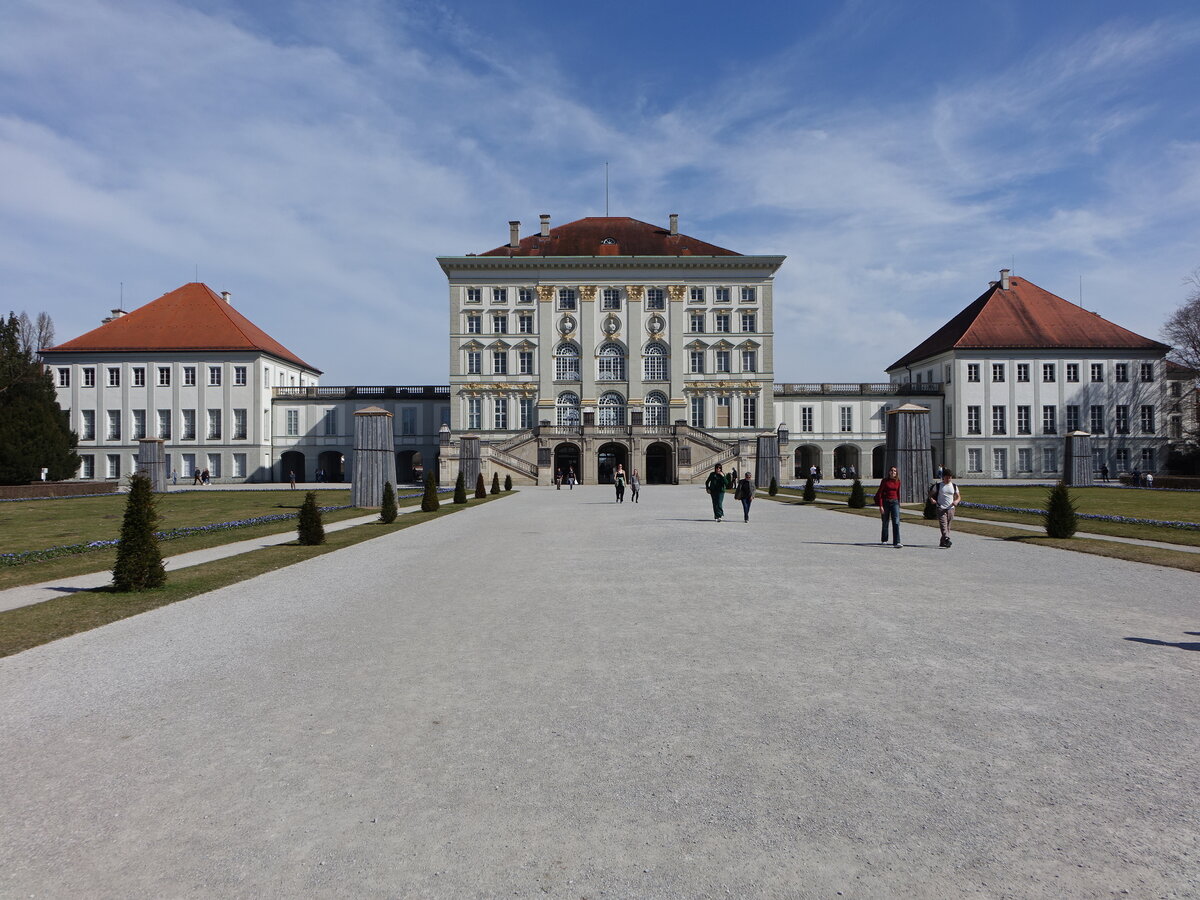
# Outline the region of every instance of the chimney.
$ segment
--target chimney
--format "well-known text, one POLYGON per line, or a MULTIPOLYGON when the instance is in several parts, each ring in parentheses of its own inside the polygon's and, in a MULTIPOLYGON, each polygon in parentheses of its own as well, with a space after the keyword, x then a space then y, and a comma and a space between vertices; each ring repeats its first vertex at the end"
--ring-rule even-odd
POLYGON ((1010 269, 1006 268, 1000 269, 1000 288, 1005 291, 1009 290, 1010 284, 1009 279, 1010 269))
POLYGON ((103 325, 129 314, 126 311, 120 308, 115 308, 110 311, 111 315, 100 320, 103 325))
POLYGON ((540 224, 541 222, 540 233, 540 237, 548 237, 550 229, 550 214, 540 214, 540 224))
POLYGON ((679 232, 678 227, 678 214, 673 213, 669 215, 670 223, 670 235, 678 235, 679 232))
POLYGON ((224 300, 228 305, 232 305, 231 300, 231 295, 229 291, 222 291, 221 295, 224 300))
POLYGON ((514 249, 519 248, 519 240, 520 222, 516 220, 511 220, 509 223, 510 232, 509 247, 514 249))

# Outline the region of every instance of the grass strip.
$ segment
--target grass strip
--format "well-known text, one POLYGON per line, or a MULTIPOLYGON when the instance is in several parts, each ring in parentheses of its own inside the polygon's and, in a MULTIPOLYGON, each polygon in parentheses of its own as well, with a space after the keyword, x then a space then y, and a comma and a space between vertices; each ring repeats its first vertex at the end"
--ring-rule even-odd
POLYGON ((224 587, 328 553, 401 530, 509 495, 501 494, 478 500, 473 499, 465 506, 445 504, 436 513, 416 512, 399 517, 393 524, 369 523, 328 534, 325 545, 301 546, 294 542, 266 548, 168 573, 168 582, 163 588, 147 592, 119 594, 107 588, 74 592, 31 606, 0 612, 0 657, 6 656, 224 587))

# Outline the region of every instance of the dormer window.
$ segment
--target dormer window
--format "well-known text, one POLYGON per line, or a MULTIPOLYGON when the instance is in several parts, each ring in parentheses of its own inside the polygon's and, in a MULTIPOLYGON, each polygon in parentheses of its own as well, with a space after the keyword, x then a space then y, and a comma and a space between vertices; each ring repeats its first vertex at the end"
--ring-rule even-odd
POLYGON ((614 238, 610 237, 605 237, 607 238, 602 239, 601 244, 606 245, 614 245, 618 243, 614 238))

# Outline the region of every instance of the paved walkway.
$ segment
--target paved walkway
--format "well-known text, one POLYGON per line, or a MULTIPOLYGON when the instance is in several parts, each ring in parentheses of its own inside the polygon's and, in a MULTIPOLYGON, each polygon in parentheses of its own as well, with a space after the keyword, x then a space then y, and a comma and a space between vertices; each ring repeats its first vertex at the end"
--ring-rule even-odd
POLYGON ((1200 762, 1200 636, 1195 574, 961 534, 950 551, 936 550, 936 531, 910 527, 903 551, 877 544, 877 522, 759 500, 750 523, 713 523, 700 488, 645 488, 644 503, 616 505, 605 487, 538 488, 8 658, 0 666, 0 896, 747 897, 1183 897, 1200 895, 1200 829, 1191 796, 1200 762))

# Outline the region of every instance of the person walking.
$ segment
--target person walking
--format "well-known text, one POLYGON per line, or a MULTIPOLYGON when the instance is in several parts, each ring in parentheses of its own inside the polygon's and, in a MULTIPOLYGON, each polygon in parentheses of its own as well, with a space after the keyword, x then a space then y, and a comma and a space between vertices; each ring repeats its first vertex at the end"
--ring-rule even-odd
POLYGON ((577 482, 576 474, 573 467, 569 467, 568 471, 567 480, 570 490, 572 490, 577 482))
POLYGON ((893 466, 889 468, 887 476, 881 480, 879 487, 874 497, 875 505, 880 509, 882 522, 881 543, 888 543, 889 521, 891 522, 892 539, 894 548, 901 548, 899 521, 900 517, 899 512, 901 484, 897 467, 893 466))
POLYGON ((626 483, 626 475, 623 464, 618 464, 614 476, 614 481, 616 496, 616 502, 621 503, 624 499, 626 483))
POLYGON ((172 469, 171 476, 173 485, 178 485, 178 474, 176 469, 172 469))
POLYGON ((202 484, 201 480, 202 476, 200 469, 193 469, 193 485, 202 484))
POLYGON ((641 485, 638 469, 634 469, 630 478, 629 483, 631 494, 631 501, 635 503, 639 502, 640 489, 641 485))
POLYGON ((744 514, 744 522, 748 523, 751 504, 755 495, 756 487, 748 470, 746 471, 735 489, 734 498, 741 501, 744 514))
POLYGON ((563 474, 561 469, 557 469, 555 475, 554 482, 556 486, 556 490, 561 490, 561 486, 563 478, 563 474))
POLYGON ((1101 477, 1104 482, 1109 482, 1109 470, 1107 464, 1102 464, 1100 472, 1101 472, 1101 477))
POLYGON ((932 486, 929 495, 936 505, 941 538, 939 546, 943 548, 949 548, 953 545, 950 536, 950 531, 955 509, 961 501, 961 495, 957 485, 953 481, 953 472, 945 467, 942 472, 942 482, 932 486))
POLYGON ((290 488, 295 491, 296 488, 296 476, 294 470, 290 471, 289 472, 290 488))
POLYGON ((723 503, 726 489, 729 485, 722 467, 719 463, 714 466, 713 472, 706 478, 705 487, 710 496, 715 520, 719 522, 724 518, 723 503))

